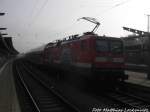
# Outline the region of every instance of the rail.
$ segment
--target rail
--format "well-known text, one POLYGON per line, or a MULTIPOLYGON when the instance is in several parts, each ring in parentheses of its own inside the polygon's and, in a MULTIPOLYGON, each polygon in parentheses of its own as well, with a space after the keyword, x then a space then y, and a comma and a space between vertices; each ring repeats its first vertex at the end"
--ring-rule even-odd
POLYGON ((121 106, 125 107, 129 107, 139 109, 150 109, 150 102, 149 102, 144 99, 143 98, 132 95, 119 91, 112 91, 114 92, 107 93, 107 96, 111 99, 121 104, 121 106))
POLYGON ((17 63, 16 70, 17 68, 17 74, 24 87, 27 92, 29 97, 33 104, 36 109, 37 112, 50 111, 58 111, 63 112, 61 111, 70 112, 80 112, 80 110, 75 106, 67 100, 61 95, 59 94, 51 88, 53 86, 50 86, 43 81, 41 80, 30 70, 22 63, 17 63))

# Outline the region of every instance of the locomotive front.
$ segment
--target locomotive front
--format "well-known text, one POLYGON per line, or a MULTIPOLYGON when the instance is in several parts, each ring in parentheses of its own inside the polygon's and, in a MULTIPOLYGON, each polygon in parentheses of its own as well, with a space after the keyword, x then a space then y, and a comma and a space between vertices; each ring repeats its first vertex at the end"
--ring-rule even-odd
POLYGON ((124 53, 124 49, 123 42, 120 38, 108 37, 102 36, 98 36, 100 37, 95 38, 95 53, 94 57, 95 57, 93 61, 93 68, 92 66, 93 74, 94 72, 96 78, 104 80, 124 80, 128 78, 127 75, 124 74, 125 64, 124 53))

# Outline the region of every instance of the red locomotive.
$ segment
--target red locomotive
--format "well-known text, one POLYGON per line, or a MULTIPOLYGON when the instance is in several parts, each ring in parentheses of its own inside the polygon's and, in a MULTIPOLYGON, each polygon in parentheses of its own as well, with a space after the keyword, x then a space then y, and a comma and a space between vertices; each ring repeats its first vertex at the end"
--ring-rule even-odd
POLYGON ((90 32, 86 32, 88 33, 84 33, 84 35, 80 36, 76 35, 72 36, 67 39, 53 43, 48 44, 45 48, 44 53, 44 63, 47 63, 58 68, 62 70, 71 71, 82 74, 90 78, 94 76, 95 77, 101 79, 108 79, 106 80, 112 79, 119 80, 117 79, 123 80, 127 78, 124 74, 124 61, 123 43, 121 39, 119 38, 100 36, 90 32))
POLYGON ((78 35, 69 36, 68 38, 64 38, 63 40, 59 40, 53 43, 50 43, 45 46, 44 52, 42 52, 43 62, 46 65, 50 65, 60 70, 67 71, 71 71, 75 73, 80 75, 85 76, 90 79, 95 78, 99 80, 123 80, 127 79, 127 77, 124 73, 125 64, 124 63, 124 47, 123 42, 120 38, 101 36, 96 35, 98 34, 93 33, 96 28, 98 28, 99 24, 99 23, 94 20, 84 18, 82 18, 97 24, 96 25, 96 26, 92 32, 87 32, 80 36, 78 35))

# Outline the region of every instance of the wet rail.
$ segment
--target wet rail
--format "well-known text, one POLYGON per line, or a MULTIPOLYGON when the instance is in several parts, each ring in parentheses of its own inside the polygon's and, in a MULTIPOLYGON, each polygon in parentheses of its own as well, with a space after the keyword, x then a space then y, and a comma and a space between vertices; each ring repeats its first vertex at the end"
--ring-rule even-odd
POLYGON ((52 86, 47 84, 43 82, 34 75, 33 75, 32 71, 31 71, 22 63, 16 63, 15 66, 17 78, 20 82, 22 86, 21 88, 25 91, 26 94, 24 95, 25 99, 24 101, 24 105, 29 105, 24 107, 28 107, 23 109, 32 111, 43 112, 80 112, 80 110, 74 105, 67 100, 55 91, 53 90, 52 86))
POLYGON ((128 94, 126 92, 116 91, 111 91, 113 92, 106 93, 106 96, 111 99, 121 104, 119 105, 122 107, 134 108, 139 109, 150 109, 150 102, 146 100, 145 99, 134 95, 128 94))

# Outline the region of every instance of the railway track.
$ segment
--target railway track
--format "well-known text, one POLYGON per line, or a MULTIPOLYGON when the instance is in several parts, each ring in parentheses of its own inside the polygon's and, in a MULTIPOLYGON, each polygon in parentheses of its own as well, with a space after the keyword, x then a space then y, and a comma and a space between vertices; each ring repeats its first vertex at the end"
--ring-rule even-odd
MULTIPOLYGON (((113 100, 119 104, 114 105, 116 106, 114 107, 120 107, 118 106, 123 107, 127 107, 139 109, 143 108, 146 109, 144 108, 148 109, 146 108, 150 109, 150 102, 146 101, 144 98, 136 96, 130 95, 126 93, 126 94, 120 91, 115 92, 117 91, 113 92, 107 93, 107 97, 111 99, 109 100, 113 100)), ((29 66, 28 64, 25 65, 29 66)), ((28 68, 32 69, 30 67, 28 68)))
POLYGON ((124 83, 123 88, 124 86, 124 90, 125 88, 127 92, 128 91, 129 94, 133 94, 137 96, 141 97, 150 101, 150 88, 148 87, 136 84, 128 83, 124 83))
POLYGON ((114 91, 112 92, 106 93, 106 96, 111 99, 119 103, 121 107, 125 107, 139 109, 149 109, 150 111, 150 102, 140 97, 139 97, 132 95, 119 91, 114 91))
POLYGON ((22 93, 24 94, 21 96, 25 98, 23 98, 24 103, 22 103, 23 111, 26 112, 28 111, 33 112, 33 111, 38 112, 80 112, 80 110, 75 106, 69 102, 59 94, 55 91, 53 89, 51 85, 48 85, 36 77, 36 75, 33 75, 29 69, 21 63, 18 63, 18 61, 15 65, 15 69, 16 73, 15 76, 18 81, 19 87, 22 90, 18 90, 22 93))
MULTIPOLYGON (((53 88, 48 81, 45 81, 39 80, 43 78, 38 76, 37 74, 32 72, 31 69, 27 63, 21 64, 16 64, 20 66, 16 66, 16 70, 19 77, 18 79, 21 80, 21 84, 22 82, 26 83, 21 85, 26 85, 26 90, 27 95, 25 95, 25 97, 26 101, 24 101, 27 106, 27 109, 32 111, 35 110, 38 112, 47 112, 45 111, 51 112, 49 111, 56 112, 79 112, 80 110, 66 100, 60 95, 56 94, 58 93, 52 90, 54 90, 53 88), (51 93, 50 95, 51 91, 53 91, 52 94, 51 93), (31 90, 35 89, 34 90, 34 91, 31 90)), ((106 92, 105 97, 107 97, 107 99, 114 101, 116 104, 114 108, 120 108, 124 107, 126 108, 145 109, 149 109, 150 111, 150 102, 145 100, 144 98, 139 97, 126 93, 124 93, 119 90, 118 91, 114 91, 106 92)), ((25 86, 21 88, 25 89, 25 86)))

